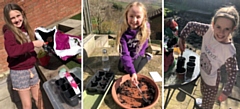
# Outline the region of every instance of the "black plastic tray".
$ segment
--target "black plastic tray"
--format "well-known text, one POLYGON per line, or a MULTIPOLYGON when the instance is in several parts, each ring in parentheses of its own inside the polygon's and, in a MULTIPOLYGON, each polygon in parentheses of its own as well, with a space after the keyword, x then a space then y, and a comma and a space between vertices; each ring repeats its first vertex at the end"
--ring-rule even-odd
POLYGON ((86 87, 89 92, 101 93, 102 94, 106 91, 110 83, 114 78, 114 76, 115 76, 113 72, 107 72, 101 71, 97 71, 89 81, 88 80, 87 86, 88 87, 86 87))
MULTIPOLYGON (((65 78, 61 78, 55 81, 55 83, 60 92, 60 94, 63 98, 66 103, 72 106, 76 106, 78 103, 78 98, 80 98, 81 92, 80 92, 79 94, 75 94, 74 90, 73 89, 67 79, 68 78, 63 77, 65 78)), ((72 73, 70 73, 71 75, 74 79, 78 86, 80 90, 81 91, 81 80, 72 73)))

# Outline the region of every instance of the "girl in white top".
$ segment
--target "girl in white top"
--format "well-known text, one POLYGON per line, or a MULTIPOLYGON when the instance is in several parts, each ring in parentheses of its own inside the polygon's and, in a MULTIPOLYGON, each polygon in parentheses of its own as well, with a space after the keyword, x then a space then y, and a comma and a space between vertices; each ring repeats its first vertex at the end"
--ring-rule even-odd
POLYGON ((193 31, 199 35, 203 37, 202 40, 201 54, 200 58, 201 76, 201 91, 203 96, 202 109, 212 109, 214 104, 217 93, 220 80, 220 71, 221 73, 220 67, 225 65, 228 76, 228 80, 219 96, 217 97, 219 101, 223 101, 227 99, 227 98, 231 93, 233 87, 236 81, 236 75, 238 71, 238 66, 236 58, 236 50, 232 38, 232 34, 236 29, 239 23, 239 15, 236 9, 232 6, 227 6, 229 7, 224 7, 219 9, 215 14, 212 19, 211 24, 205 24, 197 22, 188 22, 181 32, 180 36, 179 45, 181 51, 183 52, 185 48, 185 40, 189 34, 193 31))

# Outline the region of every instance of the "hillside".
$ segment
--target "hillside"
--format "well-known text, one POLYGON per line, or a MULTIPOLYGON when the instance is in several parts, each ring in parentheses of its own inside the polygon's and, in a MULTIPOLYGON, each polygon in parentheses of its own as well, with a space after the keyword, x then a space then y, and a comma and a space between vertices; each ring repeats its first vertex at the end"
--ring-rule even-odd
MULTIPOLYGON (((161 0, 138 0, 139 1, 145 3, 161 3, 161 0)), ((135 0, 113 0, 115 1, 128 2, 132 2, 137 0, 135 0)))
MULTIPOLYGON (((121 18, 123 11, 124 8, 125 10, 126 5, 130 3, 132 1, 137 1, 135 0, 101 0, 103 1, 95 0, 89 0, 90 8, 90 17, 91 15, 93 33, 98 33, 96 34, 103 33, 115 33, 119 30, 116 27, 117 24, 118 26, 120 21, 121 23, 121 18)), ((161 4, 160 0, 138 0, 141 1, 146 6, 148 13, 150 13, 160 8, 161 8, 162 4, 161 4)))
MULTIPOLYGON (((151 12, 152 11, 160 8, 161 6, 162 8, 162 1, 160 0, 138 0, 139 1, 143 3, 147 6, 149 12, 150 11, 151 12)), ((119 3, 124 7, 129 3, 137 0, 110 0, 108 1, 112 2, 119 3)))

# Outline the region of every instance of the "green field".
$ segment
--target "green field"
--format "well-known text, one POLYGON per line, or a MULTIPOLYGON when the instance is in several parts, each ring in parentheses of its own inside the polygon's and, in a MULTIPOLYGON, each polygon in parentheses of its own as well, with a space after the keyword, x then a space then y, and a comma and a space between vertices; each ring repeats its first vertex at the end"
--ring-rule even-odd
POLYGON ((70 18, 71 19, 81 20, 81 13, 78 14, 70 18))
MULTIPOLYGON (((148 9, 149 12, 151 12, 160 8, 161 7, 161 3, 159 2, 160 3, 153 2, 155 3, 147 3, 145 4, 148 9)), ((113 0, 108 0, 107 4, 108 2, 108 4, 111 3, 115 4, 115 3, 122 6, 123 9, 125 9, 125 8, 129 3, 130 2, 125 2, 113 0)), ((93 28, 93 33, 98 33, 98 30, 96 30, 97 21, 96 20, 94 17, 94 15, 91 19, 91 21, 93 28)), ((116 33, 115 32, 114 30, 111 30, 107 32, 110 33, 108 32, 112 33, 116 33)), ((102 32, 106 34, 108 34, 106 32, 100 31, 102 32)), ((120 11, 118 11, 122 13, 123 11, 124 10, 120 11)), ((110 22, 106 22, 104 23, 108 23, 110 22)), ((119 17, 121 17, 120 15, 119 17)))
MULTIPOLYGON (((153 3, 151 4, 144 4, 147 6, 152 6, 152 8, 157 9, 159 9, 161 6, 160 2, 159 4, 153 3)), ((125 2, 117 1, 111 1, 122 5, 124 9, 129 3, 130 2, 125 2)))

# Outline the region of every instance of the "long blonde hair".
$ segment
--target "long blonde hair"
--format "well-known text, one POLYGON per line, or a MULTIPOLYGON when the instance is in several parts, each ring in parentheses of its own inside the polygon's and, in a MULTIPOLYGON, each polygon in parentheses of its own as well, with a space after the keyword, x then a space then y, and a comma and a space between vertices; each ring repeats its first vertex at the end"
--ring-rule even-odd
POLYGON ((227 7, 223 7, 218 10, 217 11, 213 17, 211 22, 213 23, 211 24, 215 24, 217 19, 221 17, 224 18, 226 18, 232 21, 233 23, 233 27, 237 27, 239 24, 239 15, 235 7, 233 6, 225 6, 227 7))
POLYGON ((12 3, 5 5, 4 10, 3 8, 4 15, 4 19, 6 24, 8 28, 9 29, 13 32, 18 43, 22 44, 28 42, 28 40, 25 34, 18 28, 14 26, 10 18, 10 14, 9 16, 10 11, 15 10, 19 11, 19 13, 20 11, 23 17, 23 24, 22 24, 25 28, 27 33, 28 33, 29 36, 31 41, 35 40, 35 37, 34 32, 30 26, 27 20, 27 18, 24 11, 23 10, 19 5, 12 3))
POLYGON ((120 40, 124 32, 127 31, 128 27, 129 29, 129 26, 127 22, 127 15, 129 11, 133 6, 137 6, 141 8, 142 8, 142 9, 144 13, 144 17, 140 27, 139 26, 139 31, 136 36, 136 39, 140 40, 139 41, 139 47, 140 45, 139 50, 141 47, 148 38, 150 35, 150 31, 147 26, 148 20, 146 7, 140 2, 133 2, 129 4, 128 4, 124 11, 123 16, 124 19, 121 25, 121 27, 117 35, 116 44, 117 50, 119 50, 120 40))

